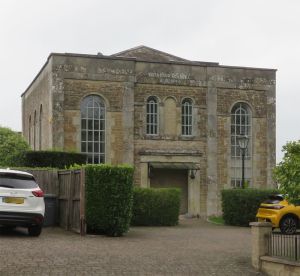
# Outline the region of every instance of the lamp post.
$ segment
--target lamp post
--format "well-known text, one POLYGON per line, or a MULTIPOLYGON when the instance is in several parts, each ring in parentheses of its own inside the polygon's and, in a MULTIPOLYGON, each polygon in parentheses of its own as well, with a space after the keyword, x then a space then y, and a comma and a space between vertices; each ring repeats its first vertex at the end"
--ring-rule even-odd
POLYGON ((237 136, 239 146, 241 150, 242 156, 242 189, 246 188, 245 187, 245 158, 246 150, 248 146, 249 138, 247 135, 242 135, 238 137, 237 136))

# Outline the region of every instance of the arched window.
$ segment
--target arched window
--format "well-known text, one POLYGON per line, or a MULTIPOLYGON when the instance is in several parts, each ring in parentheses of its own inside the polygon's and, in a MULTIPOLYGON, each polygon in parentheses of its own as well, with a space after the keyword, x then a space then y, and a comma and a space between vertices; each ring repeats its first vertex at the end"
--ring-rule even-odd
POLYGON ((154 97, 149 97, 147 100, 147 118, 146 129, 146 133, 150 135, 157 135, 158 133, 158 102, 156 98, 154 97))
POLYGON ((187 136, 191 136, 192 134, 192 121, 193 123, 192 106, 193 108, 192 100, 188 98, 185 98, 182 102, 181 108, 182 112, 181 113, 182 131, 182 135, 187 136))
POLYGON ((245 153, 245 181, 247 181, 249 186, 251 182, 252 168, 251 164, 252 142, 252 124, 251 117, 252 119, 251 111, 249 107, 246 103, 238 103, 233 106, 231 113, 231 185, 234 187, 241 187, 242 177, 241 178, 242 172, 241 158, 242 154, 238 141, 238 137, 245 135, 247 135, 249 138, 248 146, 245 153))
POLYGON ((42 105, 40 105, 40 109, 39 120, 39 150, 43 149, 42 148, 42 120, 43 114, 42 105))
POLYGON ((36 110, 34 113, 33 131, 33 149, 36 150, 36 144, 37 134, 36 136, 37 128, 37 119, 36 110))
POLYGON ((31 136, 31 130, 32 132, 31 125, 31 114, 29 117, 28 133, 28 142, 30 146, 32 145, 31 136))
POLYGON ((88 158, 88 163, 105 163, 105 105, 103 99, 99 96, 95 95, 91 95, 84 98, 81 104, 81 152, 87 154, 88 158))

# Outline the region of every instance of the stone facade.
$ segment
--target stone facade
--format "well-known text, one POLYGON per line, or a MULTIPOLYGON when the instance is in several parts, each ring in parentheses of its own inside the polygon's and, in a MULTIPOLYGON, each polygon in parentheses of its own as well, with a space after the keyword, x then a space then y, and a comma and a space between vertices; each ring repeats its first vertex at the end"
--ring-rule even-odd
POLYGON ((22 95, 22 109, 23 134, 34 149, 56 149, 81 151, 81 104, 84 98, 90 95, 99 95, 105 104, 105 162, 115 164, 128 163, 135 166, 135 184, 145 187, 151 186, 151 167, 162 168, 188 170, 188 214, 198 216, 220 214, 220 191, 224 188, 230 188, 232 175, 231 140, 231 112, 234 105, 241 102, 247 104, 251 111, 251 158, 246 161, 251 170, 251 186, 264 188, 273 186, 271 171, 275 164, 275 70, 224 66, 214 63, 189 61, 145 46, 141 46, 111 56, 68 54, 51 54, 38 75, 22 95), (146 130, 147 120, 147 99, 154 96, 158 101, 158 135, 149 135, 146 130), (182 102, 186 97, 192 101, 192 135, 182 135, 182 102))

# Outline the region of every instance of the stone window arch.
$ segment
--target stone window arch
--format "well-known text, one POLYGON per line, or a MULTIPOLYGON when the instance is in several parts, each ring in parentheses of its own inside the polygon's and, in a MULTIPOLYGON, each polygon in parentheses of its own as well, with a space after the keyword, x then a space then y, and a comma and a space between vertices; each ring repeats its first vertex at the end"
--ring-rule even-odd
POLYGON ((193 132, 193 103, 192 99, 188 98, 184 98, 181 104, 181 134, 184 136, 191 136, 193 132))
POLYGON ((32 138, 31 133, 32 129, 30 128, 32 127, 31 124, 32 124, 31 119, 31 114, 29 117, 28 132, 28 142, 30 146, 32 145, 31 136, 32 138))
POLYGON ((35 109, 34 114, 33 129, 33 149, 36 150, 37 130, 37 113, 35 109))
POLYGON ((250 107, 247 103, 242 102, 238 102, 232 107, 231 112, 231 187, 241 187, 242 181, 242 169, 241 165, 242 153, 238 141, 238 137, 245 135, 247 135, 249 139, 248 145, 247 149, 245 153, 245 181, 247 181, 249 186, 251 184, 252 172, 252 113, 250 107))
POLYGON ((43 149, 42 148, 42 127, 43 111, 42 104, 40 105, 39 118, 39 150, 43 149))
POLYGON ((105 103, 103 98, 97 95, 89 95, 82 100, 81 105, 81 152, 87 154, 88 159, 88 163, 92 163, 96 164, 105 162, 105 155, 106 137, 105 139, 106 131, 106 110, 105 103))
POLYGON ((158 100, 156 97, 152 96, 151 96, 147 99, 146 116, 146 134, 151 135, 156 135, 158 134, 159 124, 159 119, 158 104, 158 100))

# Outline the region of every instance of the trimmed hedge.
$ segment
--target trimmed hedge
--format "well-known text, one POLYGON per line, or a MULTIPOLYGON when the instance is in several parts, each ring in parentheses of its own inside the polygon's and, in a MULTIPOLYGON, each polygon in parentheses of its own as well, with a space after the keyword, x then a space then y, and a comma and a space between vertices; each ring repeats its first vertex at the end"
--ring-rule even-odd
POLYGON ((178 224, 179 213, 180 207, 180 190, 175 188, 161 188, 157 189, 149 188, 141 188, 135 187, 133 195, 133 208, 131 224, 137 226, 172 226, 178 224))
POLYGON ((106 234, 110 236, 120 236, 129 229, 132 211, 133 181, 133 167, 125 165, 115 166, 103 164, 103 165, 85 165, 86 181, 86 219, 88 232, 103 234, 106 234))
POLYGON ((87 158, 85 154, 79 153, 68 152, 54 151, 28 151, 24 153, 22 164, 19 165, 21 168, 22 166, 27 167, 52 167, 60 169, 70 168, 69 167, 75 164, 81 165, 86 163, 87 158))
POLYGON ((237 226, 249 226, 250 222, 256 221, 256 214, 260 204, 266 199, 269 195, 279 193, 279 191, 274 189, 264 189, 266 190, 258 189, 230 189, 222 191, 222 203, 223 217, 225 224, 237 226))

